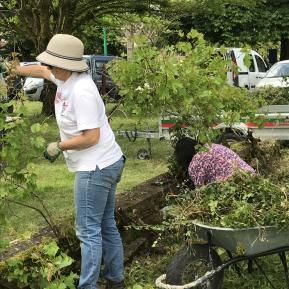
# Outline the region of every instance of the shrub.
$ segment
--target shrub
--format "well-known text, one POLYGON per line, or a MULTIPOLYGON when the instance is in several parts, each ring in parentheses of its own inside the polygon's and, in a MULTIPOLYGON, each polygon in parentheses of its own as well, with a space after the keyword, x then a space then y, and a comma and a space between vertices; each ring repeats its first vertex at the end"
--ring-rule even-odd
POLYGON ((268 86, 270 87, 254 89, 250 91, 249 94, 252 98, 256 99, 260 98, 264 99, 265 103, 268 105, 282 105, 289 104, 289 87, 280 88, 276 87, 274 87, 268 86))

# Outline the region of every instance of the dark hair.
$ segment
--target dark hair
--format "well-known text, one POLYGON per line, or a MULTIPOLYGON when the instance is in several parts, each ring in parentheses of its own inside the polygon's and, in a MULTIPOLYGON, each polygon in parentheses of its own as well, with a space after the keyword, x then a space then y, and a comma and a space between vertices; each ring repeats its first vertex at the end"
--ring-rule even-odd
POLYGON ((185 169, 187 169, 193 157, 197 152, 195 146, 199 144, 198 141, 188 137, 185 137, 178 140, 175 146, 175 153, 176 161, 178 165, 185 169))

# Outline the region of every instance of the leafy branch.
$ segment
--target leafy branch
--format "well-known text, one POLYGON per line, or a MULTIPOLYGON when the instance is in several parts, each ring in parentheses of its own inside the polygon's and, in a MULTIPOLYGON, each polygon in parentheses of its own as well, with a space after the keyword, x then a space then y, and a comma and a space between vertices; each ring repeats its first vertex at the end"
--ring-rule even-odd
POLYGON ((35 210, 40 214, 52 230, 58 239, 61 237, 59 232, 47 207, 39 194, 35 193, 40 190, 37 185, 37 177, 33 163, 33 161, 41 155, 43 151, 45 142, 43 136, 46 132, 47 126, 45 122, 32 124, 28 116, 22 101, 17 101, 17 108, 14 101, 14 111, 10 112, 7 110, 12 102, 2 102, 0 104, 0 131, 2 131, 0 141, 1 145, 0 158, 1 169, 0 180, 1 185, 0 196, 1 204, 0 221, 5 222, 5 205, 13 204, 18 205, 35 210), (29 204, 32 199, 37 200, 39 207, 29 204), (12 121, 5 121, 7 116, 11 117, 12 121))
MULTIPOLYGON (((32 209, 36 211, 41 215, 52 230, 55 235, 59 240, 60 236, 60 232, 59 231, 53 222, 51 218, 51 216, 49 213, 48 217, 46 216, 42 210, 34 206, 26 204, 25 203, 14 200, 8 199, 8 198, 4 200, 8 202, 9 203, 16 204, 24 207, 32 209)), ((46 207, 45 209, 46 213, 47 213, 46 207)))

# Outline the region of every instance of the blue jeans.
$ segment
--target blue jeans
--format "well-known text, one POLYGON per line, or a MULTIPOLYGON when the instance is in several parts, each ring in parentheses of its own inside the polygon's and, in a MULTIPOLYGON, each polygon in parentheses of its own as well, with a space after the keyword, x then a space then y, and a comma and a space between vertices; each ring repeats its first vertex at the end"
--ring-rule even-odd
POLYGON ((76 217, 76 234, 80 241, 81 245, 81 271, 78 289, 97 289, 96 285, 99 275, 102 257, 104 261, 104 277, 109 280, 116 282, 120 282, 124 279, 123 270, 123 247, 120 235, 117 228, 114 215, 115 207, 115 198, 116 186, 120 179, 124 164, 125 157, 122 157, 119 161, 101 170, 97 167, 95 171, 82 171, 76 172, 75 181, 75 195, 76 217))

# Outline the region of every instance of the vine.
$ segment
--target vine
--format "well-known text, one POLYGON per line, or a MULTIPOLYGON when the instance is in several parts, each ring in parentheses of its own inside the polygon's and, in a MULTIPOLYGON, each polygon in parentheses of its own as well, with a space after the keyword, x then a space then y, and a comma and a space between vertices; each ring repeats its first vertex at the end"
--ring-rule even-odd
POLYGON ((10 282, 15 282, 19 288, 27 288, 28 286, 32 289, 64 289, 68 288, 73 289, 75 288, 75 281, 78 277, 78 275, 68 270, 74 261, 73 259, 61 251, 55 241, 46 241, 38 247, 31 249, 22 256, 19 256, 11 258, 4 263, 0 264, 0 268, 1 276, 6 278, 10 282))

